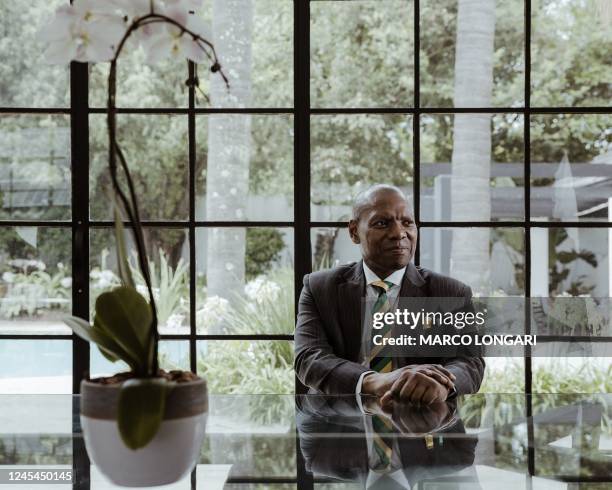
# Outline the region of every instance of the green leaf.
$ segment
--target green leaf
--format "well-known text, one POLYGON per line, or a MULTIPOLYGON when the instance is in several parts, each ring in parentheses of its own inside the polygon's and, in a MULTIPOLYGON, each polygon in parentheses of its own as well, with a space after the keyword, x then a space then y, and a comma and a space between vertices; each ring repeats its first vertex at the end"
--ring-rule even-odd
POLYGON ((84 339, 97 345, 108 360, 115 362, 118 358, 127 363, 132 369, 136 370, 144 368, 144 365, 140 366, 137 358, 130 355, 106 332, 98 327, 95 322, 93 326, 81 318, 72 316, 64 318, 64 322, 72 329, 75 334, 84 339))
POLYGON ((116 239, 117 262, 119 270, 119 275, 122 281, 123 285, 135 289, 135 287, 127 256, 123 223, 119 205, 115 198, 114 203, 114 221, 115 225, 114 227, 116 239))
POLYGON ((130 357, 136 360, 138 365, 150 368, 150 354, 153 337, 151 329, 152 323, 152 316, 150 307, 146 300, 134 289, 126 286, 121 286, 99 296, 96 301, 95 325, 99 325, 100 329, 107 333, 130 357))
POLYGON ((146 446, 155 436, 162 422, 165 409, 166 397, 171 388, 171 384, 162 378, 154 378, 150 379, 130 379, 122 384, 118 401, 118 426, 122 439, 128 448, 135 450, 146 446))
POLYGON ((103 356, 104 357, 109 361, 114 363, 120 360, 121 360, 119 356, 116 355, 112 352, 98 345, 98 349, 103 356))

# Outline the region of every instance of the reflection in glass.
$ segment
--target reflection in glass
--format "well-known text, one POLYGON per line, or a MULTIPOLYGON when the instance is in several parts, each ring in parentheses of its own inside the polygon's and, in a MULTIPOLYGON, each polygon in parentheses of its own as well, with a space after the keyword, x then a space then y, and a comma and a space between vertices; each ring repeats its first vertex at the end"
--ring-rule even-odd
POLYGON ((311 22, 310 73, 311 101, 312 107, 410 107, 413 103, 413 2, 402 0, 369 1, 360 0, 348 2, 313 2, 310 8, 311 22))
POLYGON ((275 228, 226 228, 200 228, 196 230, 197 304, 196 318, 197 332, 203 334, 289 334, 293 332, 295 323, 294 306, 293 233, 291 229, 275 228))
MULTIPOLYGON (((470 30, 457 32, 458 0, 420 0, 420 94, 422 107, 515 107, 524 105, 524 8, 522 0, 508 0, 500 2, 471 3, 478 10, 470 12, 464 11, 470 30), (489 88, 490 104, 480 105, 474 100, 457 100, 457 82, 463 73, 479 73, 483 68, 492 79, 489 88)), ((485 92, 483 81, 480 77, 470 89, 476 96, 485 92)))
POLYGON ((514 228, 420 228, 420 262, 422 266, 459 280, 471 287, 474 294, 481 296, 515 296, 524 294, 524 234, 522 229, 514 228))
POLYGON ((421 219, 427 221, 481 221, 522 220, 524 215, 524 160, 523 117, 518 114, 434 115, 421 117, 421 138, 420 143, 421 171, 421 219), (483 117, 487 126, 484 135, 475 130, 481 123, 483 117), (481 143, 488 150, 480 153, 475 150, 481 143))
POLYGON ((412 149, 412 117, 405 115, 339 115, 312 116, 311 121, 311 159, 312 163, 311 214, 312 221, 330 221, 349 220, 352 200, 357 193, 373 184, 380 183, 392 184, 400 187, 411 202, 413 193, 412 184, 413 172, 412 149))
POLYGON ((234 395, 232 396, 210 396, 209 401, 209 412, 207 422, 207 434, 205 438, 197 471, 198 487, 204 489, 210 487, 201 484, 210 480, 212 468, 202 465, 228 465, 229 477, 263 477, 272 478, 276 477, 295 478, 296 472, 295 402, 293 396, 265 395, 246 396, 234 395))
POLYGON ((609 207, 612 191, 610 184, 612 175, 612 115, 595 115, 554 114, 531 116, 531 211, 532 219, 542 221, 581 221, 585 220, 610 221, 612 217, 609 207))
POLYGON ((249 115, 220 114, 198 117, 196 123, 198 149, 196 159, 196 219, 212 221, 243 221, 247 220, 270 221, 289 221, 293 219, 293 117, 286 115, 249 115))
POLYGON ((63 220, 70 219, 71 213, 71 163, 70 122, 68 117, 61 115, 46 116, 25 115, 21 116, 0 116, 0 219, 17 219, 63 220))
MULTIPOLYGON (((144 228, 144 236, 149 262, 154 298, 156 302, 159 331, 163 334, 189 334, 189 255, 185 230, 160 228, 144 228)), ((90 231, 90 311, 93 319, 95 300, 101 293, 120 285, 116 260, 115 238, 113 229, 101 228, 90 231)), ((126 229, 126 245, 132 272, 138 291, 147 299, 148 295, 144 280, 137 265, 136 247, 130 230, 126 229)))
POLYGON ((609 281, 610 275, 608 255, 608 244, 611 238, 609 228, 537 228, 533 227, 531 232, 532 269, 531 274, 531 288, 532 296, 574 296, 587 295, 597 298, 609 298, 609 281))
MULTIPOLYGON (((188 182, 189 172, 187 130, 187 118, 183 116, 153 115, 128 115, 120 114, 117 118, 118 130, 118 141, 126 158, 134 182, 141 218, 147 220, 184 220, 188 218, 189 203, 188 182)), ((112 184, 108 166, 108 138, 106 126, 106 115, 90 115, 90 155, 91 161, 90 180, 90 214, 94 220, 113 220, 113 212, 110 199, 112 184)), ((122 175, 120 171, 120 181, 124 182, 122 175)))
POLYGON ((67 0, 34 0, 18 3, 7 1, 1 2, 0 32, 2 32, 2 69, 0 79, 0 106, 17 107, 69 107, 69 65, 51 65, 45 61, 45 46, 36 37, 36 32, 52 15, 58 6, 68 4, 67 0))
POLYGON ((612 32, 610 28, 610 6, 608 1, 586 0, 565 1, 549 0, 540 0, 532 5, 531 62, 531 99, 532 105, 569 107, 576 106, 609 106, 612 99, 612 66, 609 61, 612 32))
POLYGON ((71 312, 72 295, 71 250, 71 235, 70 230, 59 228, 25 227, 6 227, 1 229, 0 254, 2 258, 0 265, 0 333, 21 335, 34 334, 68 334, 72 331, 62 322, 62 318, 71 312))
POLYGON ((72 392, 72 342, 68 340, 11 340, 0 340, 0 390, 0 394, 64 394, 72 392))

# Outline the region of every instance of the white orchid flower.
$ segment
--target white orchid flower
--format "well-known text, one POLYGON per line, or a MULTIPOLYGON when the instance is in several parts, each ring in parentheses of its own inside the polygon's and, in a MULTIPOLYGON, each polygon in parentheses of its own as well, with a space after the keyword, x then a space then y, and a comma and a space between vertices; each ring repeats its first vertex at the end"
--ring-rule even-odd
POLYGON ((183 29, 179 25, 184 27, 195 34, 205 39, 210 39, 210 30, 203 20, 189 9, 193 6, 199 6, 200 2, 196 0, 178 0, 167 4, 163 10, 162 14, 175 21, 178 25, 170 23, 160 24, 161 29, 157 29, 155 33, 143 42, 147 55, 147 62, 153 64, 169 56, 178 57, 184 57, 195 62, 200 63, 208 58, 206 48, 183 29))
POLYGON ((126 30, 126 26, 122 16, 116 13, 116 7, 109 2, 97 2, 93 0, 80 0, 71 5, 65 5, 58 8, 55 17, 51 23, 41 29, 38 34, 39 39, 48 44, 44 55, 47 62, 57 64, 64 64, 73 60, 83 62, 90 62, 106 61, 112 59, 117 45, 126 30))

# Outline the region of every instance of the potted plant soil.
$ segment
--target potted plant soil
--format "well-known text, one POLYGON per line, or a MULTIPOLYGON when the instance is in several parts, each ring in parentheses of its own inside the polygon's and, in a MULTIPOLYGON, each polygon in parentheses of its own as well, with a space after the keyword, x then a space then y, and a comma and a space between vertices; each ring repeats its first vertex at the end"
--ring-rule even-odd
MULTIPOLYGON (((109 169, 112 180, 117 262, 121 286, 97 296, 92 324, 78 316, 64 319, 76 334, 94 344, 107 359, 114 362, 123 360, 131 371, 104 378, 82 380, 81 386, 81 422, 87 450, 91 459, 113 483, 125 486, 151 486, 173 483, 188 474, 196 463, 204 434, 207 410, 207 392, 205 380, 190 372, 180 371, 165 372, 159 369, 157 315, 137 198, 126 160, 117 141, 115 100, 117 60, 131 35, 146 51, 149 59, 158 60, 167 55, 177 55, 198 63, 204 62, 229 85, 218 61, 214 47, 206 38, 206 27, 195 12, 202 0, 74 0, 72 4, 59 7, 52 22, 41 30, 39 37, 47 43, 46 59, 54 63, 111 61, 108 81, 107 122, 109 149, 109 169), (134 282, 127 256, 123 224, 124 219, 129 224, 137 250, 138 266, 146 285, 148 299, 139 293, 134 282)), ((197 87, 197 76, 187 81, 197 87)))

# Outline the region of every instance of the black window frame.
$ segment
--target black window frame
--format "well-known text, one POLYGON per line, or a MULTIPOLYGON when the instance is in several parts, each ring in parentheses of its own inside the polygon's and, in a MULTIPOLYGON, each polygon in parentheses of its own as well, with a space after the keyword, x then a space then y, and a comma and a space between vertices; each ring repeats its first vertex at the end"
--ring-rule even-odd
MULTIPOLYGON (((143 221, 143 225, 153 227, 178 227, 187 229, 189 248, 190 314, 190 333, 186 335, 161 335, 162 340, 189 341, 190 367, 195 373, 197 366, 197 341, 208 340, 293 341, 293 334, 281 335, 252 334, 248 335, 209 335, 196 333, 195 317, 196 307, 195 287, 196 277, 196 229, 213 227, 292 227, 294 234, 294 280, 296 313, 303 277, 312 271, 311 229, 321 227, 346 228, 347 222, 311 220, 311 189, 310 128, 311 116, 330 114, 403 114, 412 116, 414 173, 413 178, 415 223, 420 228, 514 227, 524 230, 525 298, 531 297, 531 228, 612 228, 612 222, 591 222, 577 221, 547 222, 531 221, 530 122, 532 115, 551 114, 612 114, 612 107, 531 107, 531 0, 524 0, 524 103, 523 107, 432 108, 420 107, 420 23, 419 0, 406 0, 407 8, 411 8, 414 19, 414 98, 412 107, 376 108, 312 108, 310 102, 310 2, 335 0, 293 0, 293 28, 294 97, 293 107, 275 108, 214 108, 196 107, 194 85, 189 86, 187 108, 118 108, 118 114, 173 114, 187 116, 189 144, 189 216, 187 221, 143 221), (423 221, 420 216, 420 119, 422 114, 509 113, 522 115, 524 123, 524 220, 498 221, 423 221), (279 114, 292 116, 294 125, 294 144, 293 183, 294 216, 292 221, 197 221, 195 214, 196 116, 220 113, 245 114, 279 114)), ((70 116, 71 132, 71 193, 72 219, 64 221, 22 220, 0 220, 1 227, 26 226, 71 228, 72 237, 72 314, 85 318, 89 317, 89 235, 91 230, 113 226, 111 221, 92 220, 89 215, 89 114, 106 114, 106 108, 89 108, 88 64, 72 62, 70 66, 70 108, 0 107, 0 115, 39 114, 62 114, 70 116)), ((80 382, 90 369, 90 345, 75 335, 10 335, 0 334, 0 340, 71 340, 73 349, 72 364, 72 393, 78 395, 80 382)), ((535 475, 531 394, 533 372, 530 346, 526 346, 524 360, 524 391, 528 421, 528 469, 531 476, 535 475)), ((297 483, 299 488, 313 488, 313 477, 307 474, 296 437, 296 478, 230 478, 226 483, 297 483)), ((78 488, 89 488, 89 462, 81 440, 74 440, 74 467, 84 478, 78 488)), ((574 339, 558 336, 538 336, 538 342, 566 342, 574 339)), ((525 306, 525 334, 531 331, 529 310, 525 306)), ((296 379, 295 393, 305 393, 305 387, 296 379)), ((612 336, 589 339, 598 342, 612 342, 612 336)), ((189 79, 195 75, 195 66, 190 61, 188 67, 189 79)), ((418 245, 414 262, 419 265, 420 251, 418 245)), ((196 489, 195 470, 191 480, 191 487, 196 489)))

